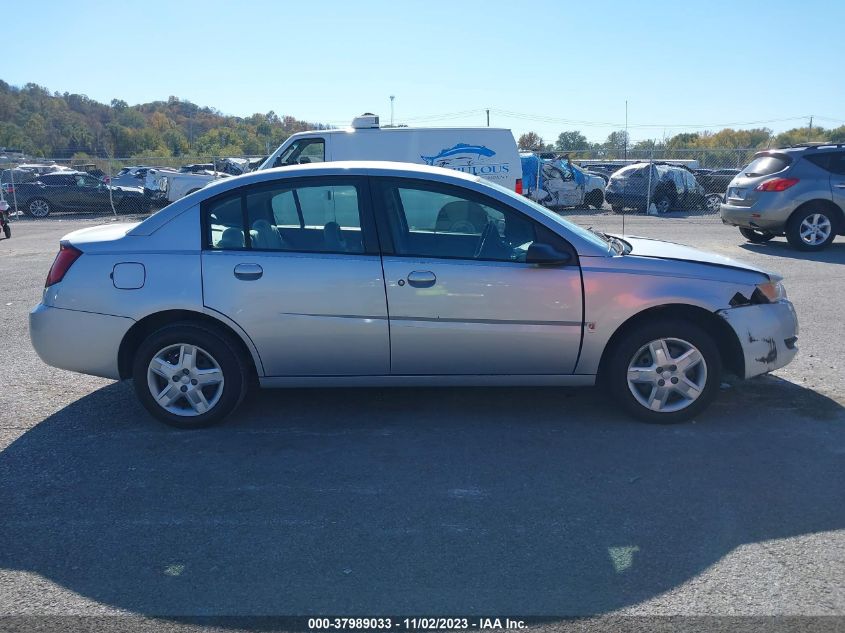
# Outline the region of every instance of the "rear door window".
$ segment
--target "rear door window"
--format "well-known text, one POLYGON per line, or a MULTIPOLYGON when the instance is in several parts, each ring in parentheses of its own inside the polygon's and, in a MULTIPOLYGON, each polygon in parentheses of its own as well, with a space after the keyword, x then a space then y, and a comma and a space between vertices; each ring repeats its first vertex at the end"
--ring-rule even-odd
POLYGON ((806 156, 807 160, 824 169, 838 175, 845 175, 845 152, 830 152, 806 156))

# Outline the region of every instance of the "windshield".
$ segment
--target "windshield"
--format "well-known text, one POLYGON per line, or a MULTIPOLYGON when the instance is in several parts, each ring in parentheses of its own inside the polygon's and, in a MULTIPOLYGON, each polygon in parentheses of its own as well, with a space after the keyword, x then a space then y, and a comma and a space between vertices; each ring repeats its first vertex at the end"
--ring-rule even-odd
POLYGON ((509 189, 491 181, 483 180, 484 184, 488 185, 505 194, 510 198, 521 202, 528 205, 533 209, 550 219, 570 232, 604 250, 608 249, 609 245, 607 241, 597 234, 586 229, 572 222, 566 220, 537 203, 509 189))

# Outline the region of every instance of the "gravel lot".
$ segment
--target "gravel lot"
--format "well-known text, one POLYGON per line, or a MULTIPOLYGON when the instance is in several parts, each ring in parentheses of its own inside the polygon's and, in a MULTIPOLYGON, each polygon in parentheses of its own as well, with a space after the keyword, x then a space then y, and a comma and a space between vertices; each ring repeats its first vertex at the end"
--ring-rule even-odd
MULTIPOLYGON (((845 239, 818 255, 797 254, 781 239, 762 247, 743 243, 737 231, 710 219, 633 217, 626 220, 626 232, 685 242, 781 272, 801 321, 800 354, 792 364, 770 376, 725 387, 713 407, 694 423, 673 427, 646 426, 625 418, 596 390, 526 389, 303 390, 263 392, 221 427, 199 432, 177 432, 152 421, 136 402, 130 386, 53 369, 42 364, 29 345, 26 313, 37 302, 60 236, 93 220, 16 221, 12 240, 0 241, 0 528, 0 614, 115 614, 176 615, 337 613, 567 615, 607 613, 662 615, 845 615, 845 344, 843 284, 845 239)), ((619 216, 577 216, 583 224, 620 231, 619 216)))

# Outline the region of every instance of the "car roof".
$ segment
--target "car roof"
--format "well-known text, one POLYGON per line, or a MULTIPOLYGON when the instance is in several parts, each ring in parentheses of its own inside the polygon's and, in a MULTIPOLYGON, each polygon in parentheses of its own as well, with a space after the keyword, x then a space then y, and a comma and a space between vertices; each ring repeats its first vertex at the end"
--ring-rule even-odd
MULTIPOLYGON (((257 171, 212 182, 196 192, 176 201, 129 230, 128 235, 139 236, 150 235, 201 201, 247 185, 276 181, 281 176, 288 178, 319 176, 374 176, 404 178, 418 178, 459 186, 482 193, 509 205, 515 204, 512 196, 491 187, 492 183, 478 176, 466 174, 452 169, 407 163, 383 161, 338 161, 289 166, 257 171)), ((584 253, 604 256, 608 253, 577 236, 571 237, 579 243, 573 245, 584 253)), ((539 220, 537 211, 529 209, 529 214, 539 220)), ((530 206, 526 198, 525 205, 530 206)))

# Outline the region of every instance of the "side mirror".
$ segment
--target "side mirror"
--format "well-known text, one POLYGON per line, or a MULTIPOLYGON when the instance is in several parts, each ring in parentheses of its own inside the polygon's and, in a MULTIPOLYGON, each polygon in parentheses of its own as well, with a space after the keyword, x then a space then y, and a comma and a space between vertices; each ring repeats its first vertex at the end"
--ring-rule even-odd
POLYGON ((526 263, 532 264, 553 266, 551 265, 565 265, 571 262, 572 258, 571 254, 567 252, 562 252, 553 246, 549 244, 538 242, 534 242, 529 247, 526 254, 526 263))

